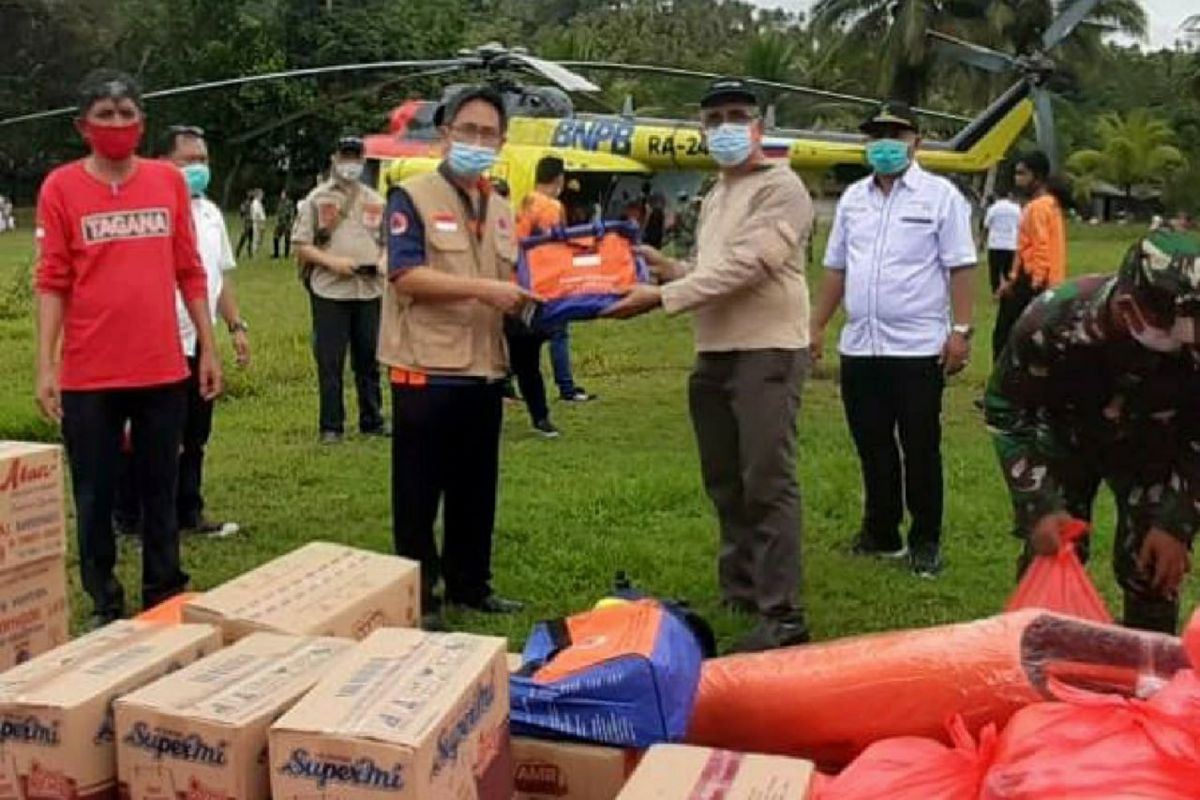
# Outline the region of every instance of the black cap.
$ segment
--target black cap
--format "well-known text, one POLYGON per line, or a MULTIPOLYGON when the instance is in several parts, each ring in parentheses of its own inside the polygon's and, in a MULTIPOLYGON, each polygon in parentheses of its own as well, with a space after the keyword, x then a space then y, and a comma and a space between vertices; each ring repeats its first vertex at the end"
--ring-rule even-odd
POLYGON ((508 117, 503 97, 497 90, 485 85, 474 85, 464 87, 443 99, 434 112, 433 121, 435 126, 442 126, 447 119, 453 119, 464 105, 475 100, 481 100, 493 106, 499 114, 502 128, 506 128, 508 117))
POLYGON ((746 81, 738 78, 719 78, 711 83, 700 100, 700 108, 709 108, 725 102, 741 102, 756 106, 760 105, 757 94, 746 81))
POLYGON ((359 136, 349 135, 339 138, 336 149, 336 154, 347 155, 352 155, 356 157, 362 157, 364 154, 364 144, 363 139, 359 136))
POLYGON ((904 128, 916 132, 920 130, 917 118, 908 104, 902 101, 893 100, 882 102, 868 117, 860 126, 860 131, 870 136, 880 128, 892 126, 904 128))

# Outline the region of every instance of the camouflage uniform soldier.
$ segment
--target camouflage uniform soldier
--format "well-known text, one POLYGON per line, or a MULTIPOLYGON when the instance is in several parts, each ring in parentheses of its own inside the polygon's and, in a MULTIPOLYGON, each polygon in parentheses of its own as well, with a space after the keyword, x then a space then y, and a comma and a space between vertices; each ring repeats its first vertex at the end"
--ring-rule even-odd
MULTIPOLYGON (((1033 556, 1057 551, 1059 525, 1068 515, 1088 520, 1101 480, 1108 484, 1116 497, 1118 516, 1113 565, 1125 598, 1124 625, 1173 633, 1177 627, 1179 587, 1190 568, 1189 552, 1200 518, 1200 362, 1196 326, 1200 311, 1200 240, 1167 231, 1150 235, 1131 248, 1117 276, 1089 276, 1072 280, 1044 294, 1022 316, 987 386, 986 414, 1014 506, 1017 534, 1027 542, 1019 563, 1022 572, 1033 556)), ((1079 554, 1087 558, 1086 541, 1079 554)))

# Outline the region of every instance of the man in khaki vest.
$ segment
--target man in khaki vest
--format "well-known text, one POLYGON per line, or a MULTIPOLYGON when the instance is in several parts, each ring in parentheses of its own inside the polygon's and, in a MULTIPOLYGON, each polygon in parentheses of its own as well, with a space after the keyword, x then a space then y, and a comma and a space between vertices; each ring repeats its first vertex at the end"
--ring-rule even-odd
POLYGON ((311 299, 315 353, 320 394, 320 437, 323 444, 338 444, 344 436, 345 411, 343 393, 343 376, 346 352, 349 348, 358 397, 360 433, 371 437, 388 435, 383 417, 379 369, 376 354, 380 322, 380 300, 383 290, 383 277, 378 266, 382 255, 384 199, 361 181, 364 149, 361 137, 343 137, 332 160, 329 180, 318 185, 300 204, 291 236, 311 299))
POLYGON ((491 586, 491 552, 496 502, 503 380, 509 367, 503 332, 503 315, 521 313, 533 300, 511 280, 518 247, 511 208, 484 177, 504 140, 507 119, 502 98, 492 89, 468 86, 446 102, 436 113, 446 155, 436 172, 413 177, 390 192, 386 220, 389 280, 384 299, 378 359, 390 368, 393 399, 393 451, 392 484, 394 540, 397 554, 420 561, 423 587, 422 604, 426 628, 440 625, 439 579, 445 579, 445 601, 489 613, 513 613, 523 605, 497 596, 491 586), (443 512, 444 546, 439 557, 433 529, 440 503, 443 512))
POLYGON ((803 382, 809 367, 809 298, 805 276, 805 253, 814 218, 812 202, 801 180, 785 165, 766 162, 762 147, 763 126, 758 99, 750 86, 734 78, 714 81, 701 100, 701 121, 707 146, 719 170, 719 179, 703 201, 697 222, 695 260, 684 264, 646 246, 642 252, 665 286, 638 286, 607 314, 625 318, 661 307, 670 314, 693 313, 697 359, 689 383, 689 407, 698 444, 703 482, 718 515, 721 537, 718 572, 723 601, 729 608, 756 617, 756 626, 735 648, 747 652, 803 643, 809 640, 801 593, 801 501, 796 477, 797 419, 803 382))

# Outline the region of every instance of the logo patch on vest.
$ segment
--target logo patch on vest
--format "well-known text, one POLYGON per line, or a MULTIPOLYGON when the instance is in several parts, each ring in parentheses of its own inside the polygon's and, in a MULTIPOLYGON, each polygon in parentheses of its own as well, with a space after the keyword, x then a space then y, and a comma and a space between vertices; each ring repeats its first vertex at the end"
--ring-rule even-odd
POLYGON ((81 221, 83 237, 86 244, 91 245, 114 241, 169 237, 171 233, 171 217, 167 208, 150 208, 145 209, 94 214, 83 217, 81 221))
POLYGON ((389 231, 392 236, 403 236, 409 229, 409 221, 407 215, 401 211, 396 211, 391 214, 389 222, 389 231))
POLYGON ((378 230, 381 224, 384 210, 383 205, 379 203, 364 203, 361 212, 361 218, 362 224, 365 228, 378 230))

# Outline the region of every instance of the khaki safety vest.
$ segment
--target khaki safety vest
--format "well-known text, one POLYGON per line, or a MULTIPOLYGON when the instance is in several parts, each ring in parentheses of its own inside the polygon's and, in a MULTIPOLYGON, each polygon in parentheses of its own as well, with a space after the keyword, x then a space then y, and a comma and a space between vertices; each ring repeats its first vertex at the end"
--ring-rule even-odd
MULTIPOLYGON (((500 379, 508 372, 508 354, 503 332, 503 313, 479 300, 448 302, 420 301, 399 292, 390 280, 384 295, 378 358, 387 366, 433 375, 500 379)), ((413 177, 400 184, 410 197, 425 231, 426 267, 462 277, 512 280, 517 251, 512 209, 506 199, 489 192, 486 218, 481 235, 477 235, 460 193, 440 174, 436 172, 413 177)))

